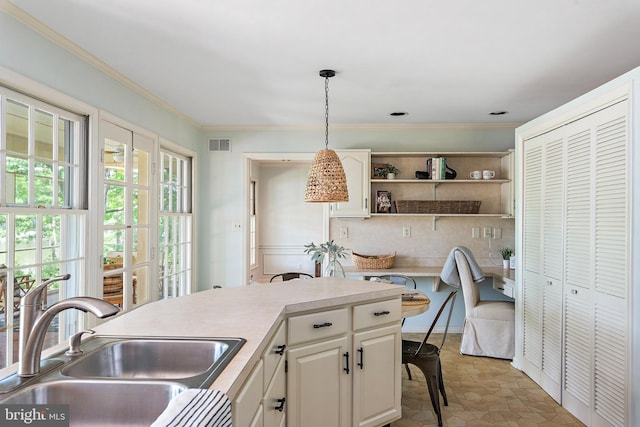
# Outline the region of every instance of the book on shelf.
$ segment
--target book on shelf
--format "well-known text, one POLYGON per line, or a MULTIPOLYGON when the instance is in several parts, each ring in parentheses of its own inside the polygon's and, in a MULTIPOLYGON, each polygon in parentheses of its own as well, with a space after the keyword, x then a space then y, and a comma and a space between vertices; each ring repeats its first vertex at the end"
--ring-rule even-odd
POLYGON ((442 157, 433 157, 426 163, 430 164, 431 179, 438 180, 444 180, 446 171, 446 158, 442 157))

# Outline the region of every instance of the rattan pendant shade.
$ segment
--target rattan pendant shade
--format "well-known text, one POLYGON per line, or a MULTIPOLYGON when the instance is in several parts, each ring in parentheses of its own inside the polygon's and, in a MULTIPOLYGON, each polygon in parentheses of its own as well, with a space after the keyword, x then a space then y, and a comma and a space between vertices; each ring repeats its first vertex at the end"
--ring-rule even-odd
POLYGON ((325 78, 325 149, 319 151, 315 156, 309 170, 305 194, 304 202, 346 202, 349 200, 346 176, 340 159, 335 151, 328 149, 328 78, 335 76, 335 71, 331 70, 321 70, 319 75, 325 78))
POLYGON ((316 154, 309 170, 305 195, 305 202, 344 202, 349 201, 346 177, 342 164, 336 152, 329 149, 323 149, 316 154))

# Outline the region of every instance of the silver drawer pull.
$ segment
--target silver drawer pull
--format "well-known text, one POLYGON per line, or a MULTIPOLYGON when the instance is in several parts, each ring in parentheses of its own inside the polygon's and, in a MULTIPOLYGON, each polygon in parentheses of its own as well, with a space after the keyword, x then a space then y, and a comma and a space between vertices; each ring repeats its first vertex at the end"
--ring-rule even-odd
POLYGON ((319 324, 315 324, 312 326, 316 329, 325 327, 329 327, 333 325, 332 324, 331 322, 324 322, 326 323, 319 324))
POLYGON ((374 316, 378 316, 389 315, 390 313, 390 311, 384 310, 385 311, 375 312, 374 311, 374 316))

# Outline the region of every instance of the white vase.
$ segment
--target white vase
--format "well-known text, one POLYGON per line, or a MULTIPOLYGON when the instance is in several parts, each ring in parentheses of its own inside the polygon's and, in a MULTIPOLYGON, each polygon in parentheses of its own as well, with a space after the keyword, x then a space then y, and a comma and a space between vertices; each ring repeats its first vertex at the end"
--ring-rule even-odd
POLYGON ((387 179, 391 180, 395 179, 395 173, 388 173, 387 175, 387 179))
POLYGON ((503 258, 503 268, 508 269, 509 267, 509 260, 504 260, 503 258))

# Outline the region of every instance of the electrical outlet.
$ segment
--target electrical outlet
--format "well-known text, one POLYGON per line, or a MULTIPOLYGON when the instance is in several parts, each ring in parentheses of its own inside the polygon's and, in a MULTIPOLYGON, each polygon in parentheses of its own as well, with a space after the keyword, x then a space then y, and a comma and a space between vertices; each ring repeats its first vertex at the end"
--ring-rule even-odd
POLYGON ((346 227, 340 227, 339 232, 340 238, 343 239, 348 239, 348 228, 346 227))
POLYGON ((501 228, 493 228, 493 239, 502 239, 501 228))
POLYGON ((240 231, 241 229, 241 224, 239 223, 233 223, 232 226, 232 230, 235 231, 240 231))
POLYGON ((410 237, 411 235, 411 228, 408 226, 403 226, 403 237, 410 237))
POLYGON ((472 230, 472 238, 480 238, 480 228, 478 227, 473 227, 472 230))
POLYGON ((483 230, 483 238, 491 238, 492 236, 492 231, 491 227, 484 227, 483 230))

